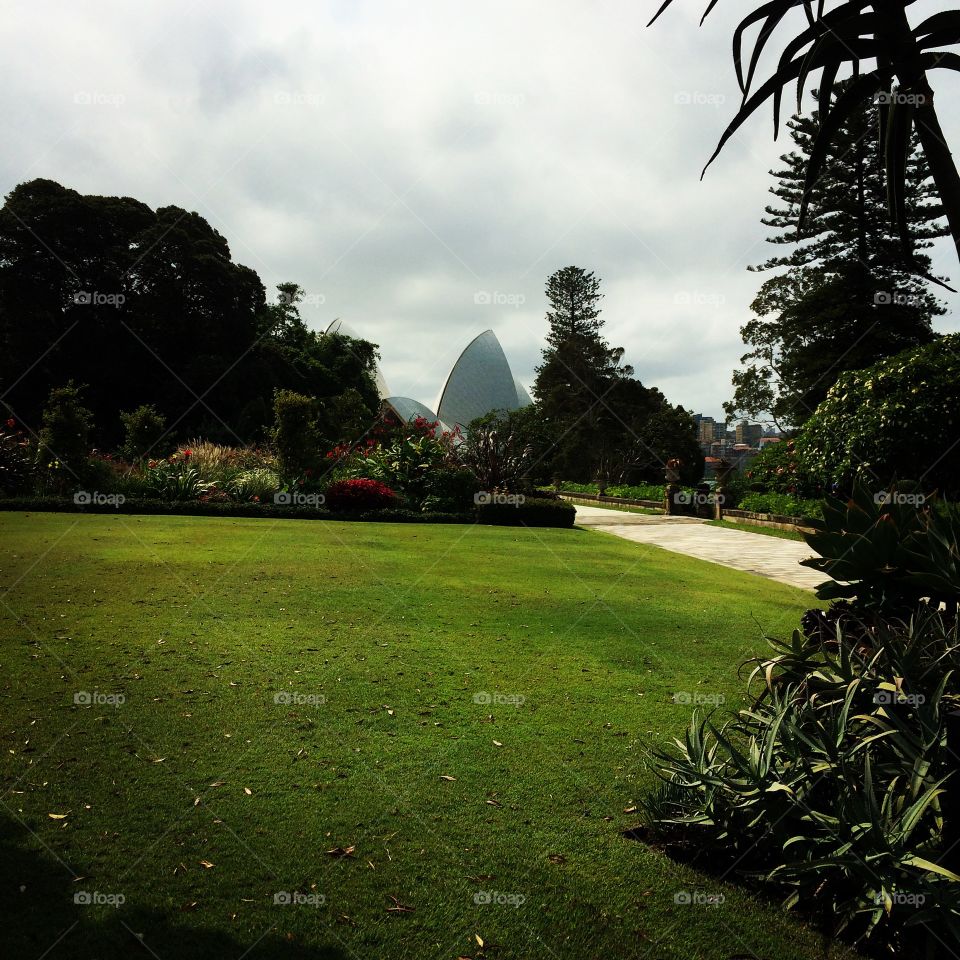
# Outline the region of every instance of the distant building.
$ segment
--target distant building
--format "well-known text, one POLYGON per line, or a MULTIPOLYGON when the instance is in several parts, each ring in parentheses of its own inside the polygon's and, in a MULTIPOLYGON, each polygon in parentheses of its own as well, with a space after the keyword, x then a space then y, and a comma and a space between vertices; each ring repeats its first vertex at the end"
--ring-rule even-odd
POLYGON ((749 447, 758 447, 763 435, 763 426, 760 424, 751 424, 745 421, 740 421, 736 427, 736 444, 744 444, 749 447))

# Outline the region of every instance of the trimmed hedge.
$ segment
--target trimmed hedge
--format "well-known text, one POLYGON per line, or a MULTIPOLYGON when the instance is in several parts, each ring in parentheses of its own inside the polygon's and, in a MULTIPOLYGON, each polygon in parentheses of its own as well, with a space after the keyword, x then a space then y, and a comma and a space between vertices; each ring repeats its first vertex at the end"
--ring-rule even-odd
POLYGON ((249 503, 220 503, 192 501, 174 502, 130 498, 117 508, 108 504, 76 505, 71 498, 54 498, 20 497, 0 499, 0 511, 41 512, 63 512, 113 514, 170 515, 317 520, 396 522, 441 523, 475 523, 477 518, 471 513, 422 513, 401 509, 333 512, 325 508, 249 503))
POLYGON ((770 492, 766 493, 750 492, 741 498, 737 508, 747 512, 766 514, 774 514, 782 516, 798 518, 823 518, 822 500, 802 499, 789 494, 770 492))
POLYGON ((0 511, 33 512, 63 512, 113 515, 117 514, 166 515, 315 520, 415 523, 439 523, 536 526, 543 527, 573 527, 575 511, 572 505, 559 501, 531 499, 518 506, 494 504, 482 504, 474 511, 458 513, 426 513, 400 509, 357 511, 331 511, 325 508, 250 503, 176 502, 130 498, 117 507, 107 504, 75 504, 71 497, 18 497, 0 499, 0 511))
POLYGON ((502 503, 484 503, 477 506, 477 521, 482 524, 494 525, 573 528, 576 514, 575 506, 560 500, 530 498, 520 504, 502 503))

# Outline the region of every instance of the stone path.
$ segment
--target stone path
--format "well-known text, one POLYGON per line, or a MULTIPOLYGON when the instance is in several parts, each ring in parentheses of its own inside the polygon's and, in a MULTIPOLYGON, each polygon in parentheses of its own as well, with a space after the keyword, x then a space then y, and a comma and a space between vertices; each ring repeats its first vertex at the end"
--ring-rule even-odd
POLYGON ((712 526, 697 518, 649 515, 576 504, 578 526, 604 531, 635 542, 648 544, 765 577, 797 587, 812 590, 827 577, 823 573, 799 565, 799 561, 813 555, 807 543, 712 526))

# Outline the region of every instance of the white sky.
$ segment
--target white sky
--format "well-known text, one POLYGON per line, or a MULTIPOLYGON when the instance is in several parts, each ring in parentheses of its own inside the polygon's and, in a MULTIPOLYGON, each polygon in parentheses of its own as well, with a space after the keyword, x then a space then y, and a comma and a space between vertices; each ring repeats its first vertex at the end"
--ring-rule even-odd
MULTIPOLYGON (((790 140, 773 141, 769 110, 755 116, 699 183, 699 171, 735 109, 737 89, 730 53, 731 28, 748 5, 725 0, 698 30, 701 0, 678 0, 655 28, 645 29, 654 1, 490 0, 472 8, 448 0, 305 2, 39 2, 6 6, 0 26, 0 79, 4 92, 0 192, 35 177, 48 177, 84 193, 133 196, 153 206, 175 205, 200 212, 228 240, 235 260, 256 268, 269 292, 280 281, 295 280, 311 295, 302 315, 319 330, 338 316, 379 345, 391 391, 431 404, 452 362, 471 338, 488 327, 496 330, 517 376, 530 385, 546 331, 543 282, 558 267, 579 264, 602 277, 607 340, 623 347, 639 378, 690 409, 718 416, 743 347, 738 334, 761 278, 744 269, 769 255, 761 218, 773 167, 790 140)), ((960 78, 941 70, 932 76, 949 141, 960 149, 960 78)), ((960 280, 953 247, 942 241, 934 254, 934 270, 960 280)), ((913 23, 944 6, 923 0, 909 8, 913 23)), ((960 330, 954 296, 938 330, 960 330)))

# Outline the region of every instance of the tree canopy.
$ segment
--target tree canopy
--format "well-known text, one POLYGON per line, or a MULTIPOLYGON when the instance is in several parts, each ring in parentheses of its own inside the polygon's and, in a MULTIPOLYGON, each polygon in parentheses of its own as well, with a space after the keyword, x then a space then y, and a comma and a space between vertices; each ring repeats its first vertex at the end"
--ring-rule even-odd
POLYGON ((0 212, 0 398, 23 424, 37 424, 52 385, 85 384, 84 400, 94 416, 97 442, 113 445, 123 436, 119 413, 152 404, 178 436, 202 435, 225 443, 261 439, 271 421, 274 390, 289 389, 320 398, 338 396, 352 388, 374 410, 378 399, 372 375, 376 347, 372 344, 308 330, 296 306, 302 295, 296 284, 281 284, 277 303, 268 303, 263 285, 254 270, 233 261, 227 241, 198 214, 171 205, 155 210, 129 197, 85 196, 47 179, 21 184, 9 194, 0 212))

